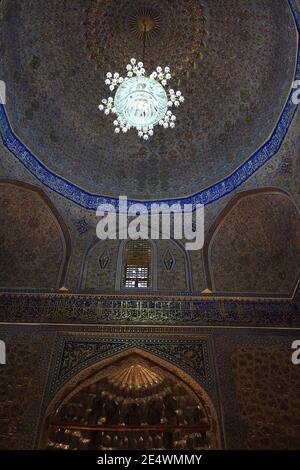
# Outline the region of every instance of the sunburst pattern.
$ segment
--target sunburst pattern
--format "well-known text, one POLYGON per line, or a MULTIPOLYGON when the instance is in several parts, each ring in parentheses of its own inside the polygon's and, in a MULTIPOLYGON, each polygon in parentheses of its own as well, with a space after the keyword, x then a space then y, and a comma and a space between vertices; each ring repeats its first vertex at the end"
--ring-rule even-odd
POLYGON ((163 378, 155 372, 151 370, 143 365, 135 363, 124 369, 122 371, 118 370, 109 377, 109 382, 121 389, 146 389, 154 386, 163 382, 163 378))

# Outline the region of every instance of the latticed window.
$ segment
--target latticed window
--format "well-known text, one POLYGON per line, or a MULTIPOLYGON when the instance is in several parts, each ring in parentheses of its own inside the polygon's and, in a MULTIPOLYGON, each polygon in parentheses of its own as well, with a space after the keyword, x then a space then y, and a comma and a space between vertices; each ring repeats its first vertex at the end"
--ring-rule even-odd
POLYGON ((146 240, 132 240, 127 242, 125 247, 124 266, 124 286, 128 288, 146 288, 151 287, 151 257, 152 259, 151 244, 146 240))

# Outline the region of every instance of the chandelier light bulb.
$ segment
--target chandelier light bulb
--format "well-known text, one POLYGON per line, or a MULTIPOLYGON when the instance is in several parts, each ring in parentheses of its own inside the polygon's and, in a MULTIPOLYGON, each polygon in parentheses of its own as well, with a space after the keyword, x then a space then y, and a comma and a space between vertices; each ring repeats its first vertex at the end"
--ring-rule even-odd
POLYGON ((170 68, 159 66, 147 77, 143 62, 132 58, 126 68, 126 77, 121 77, 118 72, 113 73, 107 72, 105 82, 111 92, 116 89, 115 96, 104 99, 97 108, 107 116, 111 114, 117 115, 113 121, 114 131, 117 135, 122 131, 125 135, 133 126, 138 132, 138 136, 146 141, 154 134, 154 128, 157 124, 166 129, 175 127, 176 116, 172 112, 170 108, 174 107, 178 107, 184 102, 184 98, 179 90, 175 92, 174 89, 168 87, 168 82, 171 78, 170 68))

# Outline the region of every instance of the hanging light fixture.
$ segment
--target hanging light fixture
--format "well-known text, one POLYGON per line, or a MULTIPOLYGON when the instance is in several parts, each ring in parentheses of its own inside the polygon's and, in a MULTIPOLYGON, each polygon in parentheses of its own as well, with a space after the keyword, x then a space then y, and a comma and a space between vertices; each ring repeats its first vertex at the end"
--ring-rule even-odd
POLYGON ((185 101, 180 90, 176 91, 169 87, 169 82, 172 78, 169 67, 162 68, 160 65, 147 77, 144 65, 145 49, 146 41, 147 23, 145 20, 143 35, 144 40, 143 45, 143 61, 138 61, 134 58, 132 58, 126 68, 127 74, 125 78, 116 73, 107 72, 105 83, 111 92, 116 91, 114 97, 110 96, 106 99, 103 99, 98 109, 108 116, 112 114, 114 117, 113 123, 116 135, 121 132, 126 133, 133 127, 137 130, 138 136, 146 140, 154 134, 154 126, 159 125, 166 129, 175 127, 176 117, 171 108, 177 108, 185 101))

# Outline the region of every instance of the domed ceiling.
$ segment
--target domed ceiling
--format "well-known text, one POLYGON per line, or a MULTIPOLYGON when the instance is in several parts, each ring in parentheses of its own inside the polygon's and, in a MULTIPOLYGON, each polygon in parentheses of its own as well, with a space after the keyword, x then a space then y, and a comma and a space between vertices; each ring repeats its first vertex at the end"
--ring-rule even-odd
POLYGON ((203 0, 165 0, 151 2, 140 0, 71 0, 33 1, 10 0, 2 3, 1 37, 2 77, 7 83, 7 113, 13 130, 20 140, 50 171, 90 193, 118 197, 121 193, 136 199, 156 199, 184 197, 198 192, 229 175, 255 152, 270 135, 277 122, 288 97, 295 70, 297 39, 295 24, 288 1, 282 0, 203 0), (104 82, 106 71, 124 73, 125 67, 131 57, 141 58, 143 46, 138 21, 144 14, 153 19, 153 28, 148 34, 145 66, 149 72, 158 65, 169 65, 175 76, 174 85, 182 90, 186 100, 177 113, 177 127, 173 130, 156 129, 154 136, 147 142, 142 142, 133 130, 125 135, 114 135, 111 117, 105 117, 97 110, 100 99, 108 95, 104 82))

